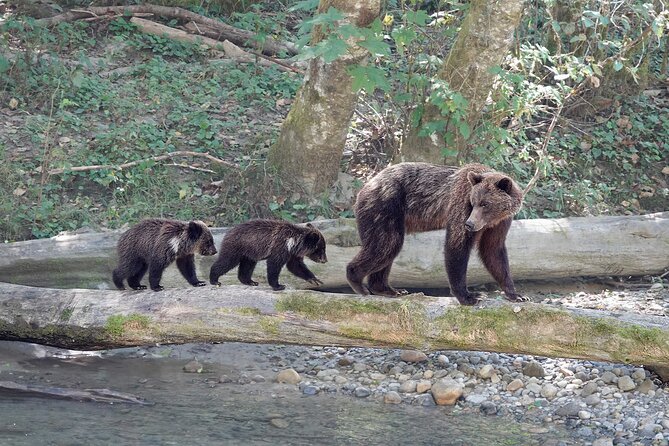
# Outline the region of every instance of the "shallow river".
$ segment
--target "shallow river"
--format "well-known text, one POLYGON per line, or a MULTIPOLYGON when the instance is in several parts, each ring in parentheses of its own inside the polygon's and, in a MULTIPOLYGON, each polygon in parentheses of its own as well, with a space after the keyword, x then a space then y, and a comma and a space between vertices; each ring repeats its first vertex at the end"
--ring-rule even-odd
POLYGON ((567 434, 554 426, 544 428, 517 422, 513 418, 460 412, 446 407, 417 407, 406 404, 388 405, 376 400, 365 400, 346 395, 321 394, 303 397, 296 386, 273 383, 275 373, 268 359, 272 347, 246 344, 194 345, 154 347, 150 349, 126 349, 85 356, 29 344, 0 341, 0 381, 79 389, 102 388, 131 393, 152 403, 148 406, 71 401, 0 391, 0 445, 253 445, 257 444, 286 445, 535 445, 554 444, 556 439, 564 438, 570 444, 567 434), (235 379, 241 373, 264 376, 268 381, 243 385, 235 383, 218 383, 218 377, 225 374, 235 379), (205 366, 204 373, 184 373, 183 365, 195 356, 205 366))

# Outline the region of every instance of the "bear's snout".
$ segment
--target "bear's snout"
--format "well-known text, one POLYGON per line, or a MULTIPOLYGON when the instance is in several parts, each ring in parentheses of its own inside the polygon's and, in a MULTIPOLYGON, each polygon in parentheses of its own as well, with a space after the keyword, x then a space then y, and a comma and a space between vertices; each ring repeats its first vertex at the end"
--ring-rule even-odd
POLYGON ((470 220, 467 220, 465 223, 465 229, 470 232, 475 232, 476 230, 475 223, 470 220))

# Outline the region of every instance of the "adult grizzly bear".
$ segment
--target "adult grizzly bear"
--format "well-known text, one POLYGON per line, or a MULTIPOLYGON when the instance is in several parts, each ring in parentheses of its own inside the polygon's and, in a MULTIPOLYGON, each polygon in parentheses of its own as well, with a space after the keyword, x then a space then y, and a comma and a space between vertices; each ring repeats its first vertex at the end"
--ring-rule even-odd
POLYGON ((276 291, 285 289, 284 285, 280 284, 278 280, 281 270, 285 264, 292 274, 314 285, 322 285, 321 281, 304 265, 304 256, 316 262, 327 263, 325 239, 321 233, 309 223, 305 226, 299 226, 282 220, 256 219, 237 225, 227 232, 221 244, 219 256, 210 269, 210 284, 219 285, 218 278, 230 270, 238 266, 238 279, 243 284, 254 286, 259 285, 251 278, 258 260, 267 260, 267 279, 270 286, 276 291))
POLYGON ((362 245, 361 250, 347 266, 347 280, 357 294, 397 295, 405 294, 407 290, 396 290, 387 283, 393 260, 402 248, 405 234, 446 228, 445 263, 451 290, 462 305, 474 305, 479 299, 479 293, 469 293, 466 283, 466 272, 471 249, 476 245, 483 264, 505 292, 505 297, 512 301, 526 300, 516 292, 510 272, 505 241, 513 216, 520 210, 523 193, 509 176, 479 164, 469 164, 459 168, 421 163, 401 163, 385 168, 360 189, 354 209, 362 245), (368 289, 361 283, 368 276, 368 289))
POLYGON ((149 283, 152 290, 157 291, 163 290, 160 281, 164 270, 176 259, 177 266, 182 275, 192 286, 202 286, 206 283, 197 279, 194 261, 194 253, 209 256, 217 253, 211 232, 203 222, 199 221, 182 222, 174 220, 158 219, 146 219, 133 226, 120 237, 117 247, 119 263, 117 267, 113 272, 113 281, 118 289, 125 289, 123 281, 127 278, 128 284, 132 289, 138 290, 147 289, 140 282, 147 270, 149 271, 149 283))

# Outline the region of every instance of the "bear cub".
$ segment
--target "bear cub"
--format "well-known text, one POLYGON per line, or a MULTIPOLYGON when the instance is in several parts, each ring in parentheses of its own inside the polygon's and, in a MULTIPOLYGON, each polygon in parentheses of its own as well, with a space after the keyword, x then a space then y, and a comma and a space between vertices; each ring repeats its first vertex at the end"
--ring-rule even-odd
POLYGON ((210 284, 219 285, 218 278, 238 265, 238 278, 241 283, 252 286, 259 285, 252 278, 252 274, 258 261, 267 259, 267 279, 270 286, 276 291, 286 289, 278 280, 281 269, 285 264, 292 274, 314 285, 324 284, 305 266, 303 259, 307 257, 316 263, 327 263, 326 243, 322 234, 309 223, 305 227, 278 220, 256 219, 237 225, 227 232, 220 246, 220 254, 210 270, 210 284))
POLYGON ((160 281, 164 270, 176 259, 177 267, 185 279, 193 286, 205 286, 205 282, 197 279, 194 261, 194 253, 209 256, 215 255, 217 252, 210 229, 201 221, 184 222, 164 219, 146 219, 132 227, 121 236, 117 244, 118 256, 118 266, 113 272, 113 281, 117 288, 121 290, 125 289, 123 281, 127 279, 128 285, 135 290, 143 290, 147 287, 139 283, 148 269, 149 275, 149 285, 152 290, 157 291, 163 290, 160 281))

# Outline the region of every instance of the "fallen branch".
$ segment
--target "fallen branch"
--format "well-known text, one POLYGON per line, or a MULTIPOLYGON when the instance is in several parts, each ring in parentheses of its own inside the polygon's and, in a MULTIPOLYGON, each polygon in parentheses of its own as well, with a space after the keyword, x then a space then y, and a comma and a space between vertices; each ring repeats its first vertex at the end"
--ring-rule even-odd
POLYGON ((140 31, 144 33, 151 34, 193 44, 199 44, 203 45, 207 48, 211 48, 222 52, 226 57, 242 63, 256 63, 263 66, 274 66, 283 71, 296 71, 296 70, 283 64, 276 64, 272 59, 255 57, 227 40, 221 42, 207 37, 197 36, 181 30, 173 28, 151 21, 135 17, 129 21, 137 26, 140 31))
POLYGON ((108 403, 110 404, 123 403, 145 405, 153 405, 153 403, 148 402, 141 398, 131 394, 104 389, 86 389, 82 390, 66 388, 45 386, 30 384, 26 385, 10 381, 0 381, 0 391, 5 391, 27 393, 32 395, 79 401, 86 401, 108 403))
POLYGON ((235 169, 239 167, 233 163, 217 158, 207 153, 194 152, 190 151, 175 151, 167 154, 130 162, 118 165, 103 165, 77 166, 65 168, 53 169, 47 172, 50 175, 59 175, 64 173, 92 171, 105 169, 116 170, 123 170, 150 161, 160 161, 180 156, 202 157, 214 163, 235 169))
MULTIPOLYGON (((91 7, 83 9, 71 10, 66 13, 47 18, 35 20, 36 25, 51 27, 59 23, 94 17, 96 19, 100 16, 109 16, 115 18, 121 15, 132 16, 151 14, 169 18, 179 19, 187 22, 192 21, 209 27, 219 32, 222 37, 238 45, 248 46, 249 42, 258 42, 258 36, 253 32, 237 29, 218 20, 212 19, 178 7, 171 7, 148 4, 138 5, 99 7, 91 7)), ((281 43, 269 37, 262 42, 261 53, 269 55, 276 55, 284 53, 290 55, 298 54, 295 45, 287 43, 281 43)))

